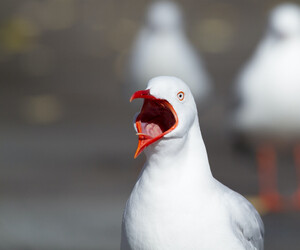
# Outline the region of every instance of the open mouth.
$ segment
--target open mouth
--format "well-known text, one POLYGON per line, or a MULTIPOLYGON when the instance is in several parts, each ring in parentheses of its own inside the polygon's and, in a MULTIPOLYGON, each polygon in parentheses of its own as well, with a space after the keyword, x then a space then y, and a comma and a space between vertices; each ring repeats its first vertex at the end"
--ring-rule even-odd
POLYGON ((132 96, 131 100, 138 98, 144 98, 144 103, 141 111, 137 117, 135 122, 138 133, 137 134, 139 139, 138 146, 136 153, 134 158, 136 158, 145 148, 158 140, 168 133, 175 129, 178 123, 177 115, 171 104, 167 100, 157 99, 154 96, 150 95, 149 90, 143 91, 138 91, 132 96))

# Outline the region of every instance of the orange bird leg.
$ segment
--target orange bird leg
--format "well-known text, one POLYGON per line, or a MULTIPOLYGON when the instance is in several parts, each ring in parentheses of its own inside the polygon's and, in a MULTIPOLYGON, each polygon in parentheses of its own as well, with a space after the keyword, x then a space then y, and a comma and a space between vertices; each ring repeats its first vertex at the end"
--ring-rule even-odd
POLYGON ((296 146, 295 145, 294 152, 294 159, 296 168, 297 180, 297 188, 296 192, 293 197, 293 205, 294 205, 296 209, 300 209, 300 144, 296 146))
POLYGON ((280 195, 278 191, 277 182, 276 154, 273 146, 269 145, 263 145, 258 148, 256 154, 258 166, 259 190, 259 195, 262 200, 265 204, 266 208, 274 212, 280 212, 283 208, 280 195))

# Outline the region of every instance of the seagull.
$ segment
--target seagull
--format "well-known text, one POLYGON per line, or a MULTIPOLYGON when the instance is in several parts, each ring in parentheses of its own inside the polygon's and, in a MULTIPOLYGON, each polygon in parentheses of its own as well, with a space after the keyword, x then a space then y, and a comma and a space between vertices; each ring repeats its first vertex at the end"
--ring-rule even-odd
POLYGON ((300 135, 300 72, 299 68, 300 62, 300 9, 299 5, 286 3, 278 6, 270 13, 268 28, 265 36, 258 46, 252 58, 245 66, 242 70, 237 79, 236 86, 236 94, 239 103, 234 113, 232 125, 237 134, 241 134, 256 147, 256 155, 258 166, 260 197, 271 211, 281 211, 284 206, 281 196, 278 191, 277 183, 276 152, 275 148, 278 143, 287 142, 294 144, 294 155, 298 176, 298 188, 293 199, 300 210, 300 145, 299 141, 300 135))
POLYGON ((124 211, 122 225, 121 250, 166 250, 199 249, 212 250, 263 249, 263 242, 264 228, 263 223, 257 211, 245 198, 222 184, 212 176, 205 146, 202 137, 199 125, 196 105, 192 94, 188 86, 181 80, 175 77, 161 76, 150 80, 146 89, 133 93, 131 101, 138 98, 144 99, 144 103, 140 112, 136 117, 134 125, 138 136, 138 146, 135 154, 136 158, 141 152, 145 152, 147 159, 128 200, 124 211))
POLYGON ((184 31, 183 18, 180 7, 173 2, 169 1, 155 1, 149 8, 147 12, 145 25, 139 32, 133 45, 129 61, 128 78, 129 79, 126 88, 129 97, 134 90, 139 89, 144 89, 147 83, 151 78, 162 75, 172 75, 183 79, 190 87, 195 98, 198 103, 203 104, 207 99, 211 90, 211 81, 200 57, 195 49, 189 41, 184 31))

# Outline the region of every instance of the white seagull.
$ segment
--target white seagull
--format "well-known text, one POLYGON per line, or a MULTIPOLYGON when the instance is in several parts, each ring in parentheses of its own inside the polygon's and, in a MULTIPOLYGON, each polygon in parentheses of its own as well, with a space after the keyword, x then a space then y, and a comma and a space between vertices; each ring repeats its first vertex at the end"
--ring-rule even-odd
POLYGON ((144 150, 147 160, 127 202, 123 217, 121 246, 121 250, 180 250, 184 249, 189 250, 201 249, 210 250, 228 250, 263 249, 263 242, 264 228, 262 220, 253 206, 242 196, 222 184, 213 177, 210 168, 205 147, 200 130, 196 106, 191 91, 183 81, 175 77, 161 76, 150 80, 146 90, 138 91, 132 95, 131 100, 138 98, 144 98, 143 106, 135 121, 135 126, 139 140, 135 158, 144 150))
POLYGON ((126 91, 130 91, 128 97, 137 89, 144 89, 148 81, 154 77, 164 75, 170 75, 178 77, 184 80, 189 86, 195 98, 198 103, 203 103, 209 94, 211 89, 210 79, 205 69, 201 59, 198 53, 190 43, 184 31, 183 19, 181 11, 178 5, 170 1, 157 1, 149 7, 146 18, 146 22, 138 34, 132 49, 129 65, 129 78, 126 91))
MULTIPOLYGON (((253 57, 245 66, 237 79, 236 92, 240 103, 235 112, 233 119, 233 126, 238 133, 242 134, 252 141, 254 141, 257 148, 258 170, 260 185, 260 195, 270 210, 278 211, 283 209, 282 199, 277 189, 276 178, 276 160, 275 145, 284 141, 295 145, 299 145, 300 133, 300 22, 300 7, 295 4, 289 4, 285 3, 278 6, 271 12, 269 19, 269 24, 268 29, 264 38, 259 45, 253 57)), ((300 210, 300 146, 295 146, 294 152, 298 175, 298 190, 295 195, 295 202, 300 210)))

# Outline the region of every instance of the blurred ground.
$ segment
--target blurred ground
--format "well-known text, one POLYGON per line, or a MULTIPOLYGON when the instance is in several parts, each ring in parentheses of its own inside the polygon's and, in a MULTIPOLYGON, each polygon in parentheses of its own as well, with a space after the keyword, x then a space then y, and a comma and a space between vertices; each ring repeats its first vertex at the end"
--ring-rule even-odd
MULTIPOLYGON (((71 0, 61 1, 3 0, 0 4, 0 203, 0 249, 119 249, 121 219, 124 206, 144 159, 133 160, 137 139, 132 128, 132 117, 136 110, 122 96, 122 78, 128 53, 146 6, 151 1, 90 1, 71 0)), ((236 73, 251 54, 263 33, 267 11, 279 1, 194 1, 180 1, 188 19, 188 33, 193 43, 202 53, 215 85, 215 94, 205 110, 201 112, 200 121, 214 176, 225 184, 244 195, 257 194, 257 180, 253 156, 241 156, 231 149, 225 126, 228 113, 231 87, 236 73)), ((266 228, 266 250, 299 249, 300 213, 267 214, 263 218, 266 228)), ((295 188, 291 162, 287 161, 288 170, 280 170, 282 192, 290 195, 295 188)))

